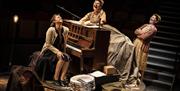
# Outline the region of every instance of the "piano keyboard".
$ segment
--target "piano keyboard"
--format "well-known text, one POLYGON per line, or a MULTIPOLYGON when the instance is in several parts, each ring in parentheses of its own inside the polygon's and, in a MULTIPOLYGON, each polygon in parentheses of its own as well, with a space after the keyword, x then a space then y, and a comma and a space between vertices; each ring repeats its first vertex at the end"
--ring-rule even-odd
POLYGON ((82 51, 79 49, 70 45, 66 44, 66 47, 76 51, 81 53, 82 51))

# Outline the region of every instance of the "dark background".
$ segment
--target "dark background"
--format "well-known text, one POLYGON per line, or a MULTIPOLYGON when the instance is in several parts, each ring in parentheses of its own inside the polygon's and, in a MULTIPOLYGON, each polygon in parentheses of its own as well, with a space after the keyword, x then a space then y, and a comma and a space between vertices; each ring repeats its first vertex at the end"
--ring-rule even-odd
MULTIPOLYGON (((64 8, 77 16, 82 17, 88 12, 92 11, 92 5, 95 0, 0 0, 0 73, 7 72, 11 65, 29 65, 29 58, 32 53, 36 51, 40 51, 43 45, 45 37, 45 34, 48 28, 50 23, 49 24, 50 19, 54 13, 60 13, 64 19, 69 19, 80 20, 75 17, 61 9, 57 7, 57 5, 64 8), (16 23, 13 22, 13 18, 14 14, 19 16, 19 21, 16 23)), ((179 32, 179 13, 175 11, 177 10, 178 12, 179 8, 178 0, 104 0, 104 4, 103 8, 107 15, 107 23, 117 28, 121 32, 128 36, 132 41, 134 37, 134 30, 141 25, 148 22, 150 16, 155 13, 159 13, 162 17, 165 23, 159 23, 166 26, 164 27, 158 27, 158 30, 162 31, 169 32, 169 34, 174 33, 178 34, 179 32), (159 8, 160 4, 167 1, 172 3, 166 3, 168 12, 163 12, 167 10, 163 10, 161 14, 159 8), (174 9, 174 13, 171 13, 171 9, 174 9), (178 28, 176 32, 172 30, 178 28), (171 24, 171 20, 172 21, 176 22, 171 24), (166 27, 168 26, 174 26, 172 27, 166 27), (174 18, 174 16, 177 17, 178 18, 174 18)), ((179 64, 177 62, 177 67, 175 72, 177 76, 177 82, 179 82, 180 80, 179 64)), ((160 36, 168 37, 174 37, 167 34, 165 36, 164 34, 160 36)), ((161 46, 158 45, 157 48, 161 49, 161 46)), ((156 41, 160 41, 157 38, 156 41)), ((160 42, 164 42, 161 39, 160 42)), ((166 48, 168 50, 172 50, 167 48, 166 48)), ((178 41, 178 36, 177 39, 178 41)), ((169 41, 164 41, 167 42, 169 41)))
MULTIPOLYGON (((80 17, 82 17, 87 13, 91 11, 92 11, 92 5, 94 1, 95 0, 1 0, 0 3, 0 39, 1 43, 0 46, 1 50, 0 55, 0 67, 1 71, 3 71, 9 66, 10 60, 13 65, 15 64, 20 65, 27 65, 29 62, 29 56, 35 51, 40 51, 42 46, 44 42, 45 36, 46 31, 49 26, 49 21, 51 17, 54 13, 60 13, 63 18, 66 19, 72 19, 79 20, 63 10, 57 7, 58 4, 61 7, 63 7, 74 14, 80 17), (19 16, 19 20, 17 24, 13 22, 13 17, 15 14, 19 16)), ((154 13, 158 13, 157 9, 160 1, 156 0, 104 0, 105 2, 103 8, 107 15, 107 23, 117 28, 131 39, 133 39, 134 35, 133 36, 133 31, 142 24, 148 21, 149 17, 154 13)))

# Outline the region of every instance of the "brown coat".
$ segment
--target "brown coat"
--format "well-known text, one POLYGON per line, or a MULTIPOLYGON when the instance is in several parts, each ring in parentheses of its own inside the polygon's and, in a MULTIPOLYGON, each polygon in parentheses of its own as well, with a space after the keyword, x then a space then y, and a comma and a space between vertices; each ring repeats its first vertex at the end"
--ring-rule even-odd
MULTIPOLYGON (((48 49, 52 51, 52 52, 56 54, 61 50, 59 50, 55 47, 53 45, 55 41, 55 40, 58 35, 56 32, 56 31, 54 27, 50 27, 47 31, 46 33, 46 37, 45 42, 41 51, 41 53, 48 49)), ((63 26, 64 31, 63 34, 64 38, 65 36, 65 40, 66 42, 67 33, 68 35, 69 29, 67 27, 63 26)))

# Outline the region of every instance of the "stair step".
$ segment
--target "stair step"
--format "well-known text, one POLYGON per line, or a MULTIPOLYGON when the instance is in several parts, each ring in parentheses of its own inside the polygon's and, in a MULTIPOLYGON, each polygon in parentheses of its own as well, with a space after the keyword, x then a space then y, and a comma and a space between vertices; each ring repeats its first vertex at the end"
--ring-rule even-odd
POLYGON ((146 70, 144 74, 144 78, 158 80, 164 82, 171 83, 171 85, 174 81, 174 76, 169 76, 171 75, 167 74, 161 72, 161 73, 157 71, 146 70))
MULTIPOLYGON (((180 22, 178 22, 167 20, 161 20, 161 22, 160 23, 162 24, 167 23, 165 24, 169 24, 172 25, 170 24, 180 25, 180 22)), ((159 25, 160 25, 160 24, 159 24, 159 25)))
POLYGON ((180 12, 171 11, 159 10, 159 14, 161 15, 172 16, 176 17, 180 16, 180 12))
MULTIPOLYGON (((149 50, 149 54, 155 55, 159 55, 159 54, 164 57, 175 58, 177 56, 176 52, 172 51, 165 50, 157 48, 154 48, 150 47, 149 50)), ((179 56, 180 56, 180 55, 179 54, 179 56)))
POLYGON ((176 46, 163 43, 160 43, 151 41, 150 43, 150 47, 155 48, 156 48, 169 51, 173 51, 178 53, 179 52, 179 48, 176 46))
POLYGON ((157 80, 144 78, 143 80, 150 82, 161 84, 168 86, 170 86, 170 88, 172 84, 170 83, 157 80))
POLYGON ((157 63, 154 63, 149 61, 148 60, 147 65, 152 66, 159 68, 162 68, 170 70, 174 70, 174 67, 173 66, 165 65, 157 63))
POLYGON ((164 31, 176 33, 180 34, 180 30, 179 32, 180 28, 176 27, 167 26, 163 25, 158 25, 157 28, 163 30, 164 31))
POLYGON ((156 36, 166 37, 175 39, 179 39, 180 38, 180 34, 171 32, 164 31, 160 29, 158 29, 156 36))
POLYGON ((180 22, 175 22, 171 20, 168 19, 168 20, 163 19, 158 25, 161 25, 174 27, 180 28, 180 22))
POLYGON ((180 3, 178 3, 178 0, 176 1, 172 0, 174 1, 170 0, 172 1, 163 1, 161 4, 161 6, 165 6, 178 7, 180 6, 180 3))
POLYGON ((157 55, 149 54, 148 57, 151 58, 162 60, 171 62, 175 62, 175 58, 171 58, 160 56, 160 53, 157 57, 157 55))
MULTIPOLYGON (((180 20, 180 17, 176 16, 173 16, 161 15, 161 19, 162 18, 160 23, 165 22, 163 21, 169 22, 173 22, 171 23, 178 25, 176 24, 180 24, 180 21, 177 20, 180 20)), ((159 23, 158 25, 160 25, 159 23)))
POLYGON ((156 86, 160 88, 162 88, 165 90, 155 90, 158 91, 163 91, 167 90, 168 91, 172 89, 173 84, 175 77, 175 70, 174 66, 176 61, 176 57, 180 55, 176 53, 180 52, 179 51, 180 47, 179 48, 180 42, 180 18, 180 7, 180 3, 177 3, 177 1, 171 0, 166 0, 162 2, 161 1, 158 8, 159 10, 158 11, 162 18, 162 20, 157 26, 158 31, 156 35, 150 43, 149 55, 148 56, 147 69, 145 70, 144 77, 144 82, 150 86, 156 86))
POLYGON ((171 51, 160 49, 150 47, 149 50, 155 51, 163 53, 172 54, 170 55, 174 55, 177 54, 173 51, 171 51))
POLYGON ((161 43, 152 41, 149 43, 153 44, 157 44, 156 45, 169 47, 174 48, 178 48, 178 46, 165 43, 161 43))
MULTIPOLYGON (((152 85, 157 86, 161 88, 165 88, 169 90, 168 91, 171 89, 172 85, 171 83, 161 81, 157 80, 144 78, 143 80, 145 84, 150 85, 152 85)), ((153 91, 154 91, 154 90, 153 89, 153 91)))
POLYGON ((156 64, 167 65, 165 66, 173 67, 175 63, 175 58, 167 58, 155 55, 149 54, 148 57, 148 62, 151 62, 156 64))
MULTIPOLYGON (((168 26, 161 25, 157 25, 158 28, 169 29, 173 30, 177 30, 178 32, 179 34, 180 32, 179 33, 180 28, 168 26)), ((175 31, 170 31, 173 32, 175 31)))
POLYGON ((175 74, 169 73, 170 72, 160 71, 158 68, 158 70, 150 68, 148 68, 144 71, 149 73, 161 75, 169 77, 174 78, 175 74))
MULTIPOLYGON (((160 23, 157 25, 162 25, 160 24, 164 22, 162 21, 166 21, 166 23, 171 22, 173 22, 173 24, 178 25, 180 24, 180 17, 178 16, 172 16, 168 15, 170 16, 165 15, 161 15, 162 19, 160 23)), ((167 26, 168 26, 168 25, 167 24, 167 26)))
POLYGON ((167 37, 165 37, 155 36, 152 41, 163 43, 174 45, 178 46, 179 44, 180 46, 180 40, 167 37))
POLYGON ((150 85, 146 85, 146 90, 144 91, 171 91, 170 88, 159 87, 158 85, 152 85, 154 84, 150 85))
POLYGON ((169 41, 178 42, 180 42, 180 40, 179 39, 175 39, 167 37, 164 37, 156 36, 153 38, 161 39, 169 41))
POLYGON ((169 6, 167 5, 168 6, 160 5, 159 8, 161 10, 171 10, 176 11, 180 11, 180 7, 169 6))

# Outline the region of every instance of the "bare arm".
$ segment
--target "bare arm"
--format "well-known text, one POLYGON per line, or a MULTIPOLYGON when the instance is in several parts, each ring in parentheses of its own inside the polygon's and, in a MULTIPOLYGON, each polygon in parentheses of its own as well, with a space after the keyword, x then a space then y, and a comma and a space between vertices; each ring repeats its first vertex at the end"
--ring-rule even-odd
POLYGON ((63 33, 65 42, 65 46, 66 48, 67 39, 68 41, 68 36, 69 28, 68 28, 64 26, 63 25, 64 29, 64 33, 63 33))
POLYGON ((100 23, 102 24, 106 23, 106 13, 103 11, 102 15, 100 16, 101 20, 100 23))
POLYGON ((81 18, 79 22, 82 24, 85 22, 90 20, 89 16, 90 18, 90 13, 87 13, 82 19, 81 18))

